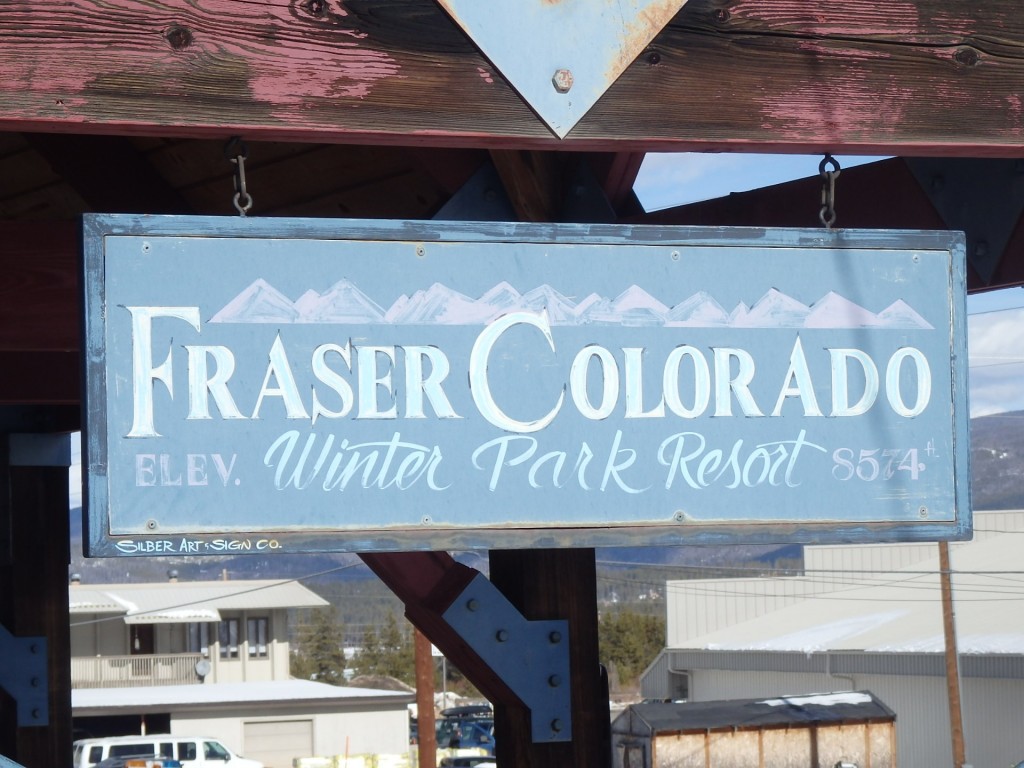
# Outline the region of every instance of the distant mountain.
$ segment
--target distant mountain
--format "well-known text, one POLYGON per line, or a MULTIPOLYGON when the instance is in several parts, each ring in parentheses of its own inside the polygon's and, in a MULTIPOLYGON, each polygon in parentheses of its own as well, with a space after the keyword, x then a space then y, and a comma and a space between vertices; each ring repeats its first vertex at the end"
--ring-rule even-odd
POLYGON ((334 284, 329 290, 316 299, 309 297, 309 291, 301 298, 306 300, 301 317, 301 322, 316 323, 349 323, 358 324, 383 322, 385 310, 377 304, 348 280, 343 279, 334 284))
POLYGON ((900 299, 877 314, 832 291, 809 306, 772 287, 751 306, 741 302, 729 313, 707 291, 700 291, 669 307, 640 286, 631 285, 613 298, 591 293, 578 302, 544 283, 522 294, 507 281, 499 282, 475 299, 439 282, 411 294, 401 294, 385 310, 350 281, 343 278, 322 294, 309 288, 294 303, 263 279, 257 279, 213 316, 210 322, 239 323, 267 323, 484 325, 512 311, 546 311, 552 325, 610 324, 637 327, 675 326, 698 327, 789 328, 933 328, 918 313, 900 299))
POLYGON ((976 418, 971 420, 972 507, 979 510, 1024 509, 1024 423, 1024 410, 976 418))
POLYGON ((703 327, 728 325, 730 321, 730 314, 713 298, 706 291, 700 291, 682 302, 672 307, 666 314, 666 326, 690 326, 703 327))
POLYGON ((292 302, 278 290, 262 279, 257 279, 210 319, 210 322, 252 322, 256 323, 285 321, 294 322, 300 317, 299 313, 292 302))
POLYGON ((740 327, 801 327, 810 312, 810 307, 790 297, 774 288, 770 288, 747 312, 734 314, 733 325, 740 327))
POLYGON ((826 296, 813 304, 803 321, 804 327, 813 328, 839 328, 876 327, 880 325, 878 316, 857 304, 831 291, 826 296))
POLYGON ((930 329, 934 327, 924 319, 914 310, 902 300, 897 300, 887 308, 878 313, 878 318, 884 326, 893 327, 930 329))

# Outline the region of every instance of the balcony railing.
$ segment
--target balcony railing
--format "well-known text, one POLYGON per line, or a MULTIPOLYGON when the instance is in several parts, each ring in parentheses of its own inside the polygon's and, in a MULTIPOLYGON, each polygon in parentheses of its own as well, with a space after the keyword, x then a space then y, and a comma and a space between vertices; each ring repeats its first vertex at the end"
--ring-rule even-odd
POLYGON ((198 653, 177 654, 77 657, 71 659, 72 688, 136 687, 141 686, 196 684, 203 682, 196 671, 196 664, 204 657, 198 653))

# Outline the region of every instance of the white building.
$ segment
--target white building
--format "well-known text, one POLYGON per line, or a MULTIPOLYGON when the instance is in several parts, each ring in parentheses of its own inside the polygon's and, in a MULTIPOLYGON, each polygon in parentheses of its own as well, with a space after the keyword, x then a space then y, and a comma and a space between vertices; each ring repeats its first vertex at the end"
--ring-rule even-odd
POLYGON ((409 693, 334 686, 290 678, 287 616, 289 608, 326 606, 327 602, 295 581, 244 581, 174 582, 114 585, 72 584, 70 590, 73 719, 78 735, 110 735, 145 732, 218 737, 239 754, 263 761, 268 768, 289 768, 294 758, 317 755, 404 754, 409 750, 408 705, 415 697, 409 693))
MULTIPOLYGON (((667 592, 667 647, 643 675, 641 686, 645 698, 702 701, 832 691, 870 690, 897 713, 898 764, 903 768, 930 768, 951 763, 951 749, 937 544, 807 547, 804 576, 776 579, 719 579, 669 582, 667 592)), ((967 762, 977 766, 1011 766, 1024 759, 1024 729, 1020 725, 1024 702, 1024 570, 1020 566, 1024 532, 1024 512, 975 513, 975 541, 951 544, 951 562, 967 762)))

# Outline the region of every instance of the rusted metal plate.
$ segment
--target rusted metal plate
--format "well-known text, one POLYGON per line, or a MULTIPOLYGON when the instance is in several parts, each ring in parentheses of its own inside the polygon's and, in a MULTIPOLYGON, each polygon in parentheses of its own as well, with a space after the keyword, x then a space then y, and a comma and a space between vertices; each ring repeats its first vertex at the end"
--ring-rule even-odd
POLYGON ((93 216, 86 218, 87 505, 89 554, 207 554, 240 551, 475 549, 760 541, 820 542, 958 538, 969 534, 963 237, 955 233, 681 228, 286 219, 93 216))
POLYGON ((613 83, 685 4, 686 0, 499 0, 437 0, 492 63, 559 138, 564 138, 613 83))

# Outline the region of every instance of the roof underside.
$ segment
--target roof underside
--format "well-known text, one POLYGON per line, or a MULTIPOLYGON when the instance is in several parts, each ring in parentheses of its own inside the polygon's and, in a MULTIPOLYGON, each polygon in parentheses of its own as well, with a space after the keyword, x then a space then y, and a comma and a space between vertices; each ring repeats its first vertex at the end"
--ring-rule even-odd
POLYGON ((220 611, 249 611, 326 606, 327 602, 299 583, 292 581, 260 581, 172 582, 161 584, 140 584, 75 586, 69 589, 69 604, 71 614, 116 613, 125 614, 127 623, 179 623, 220 620, 220 611))

